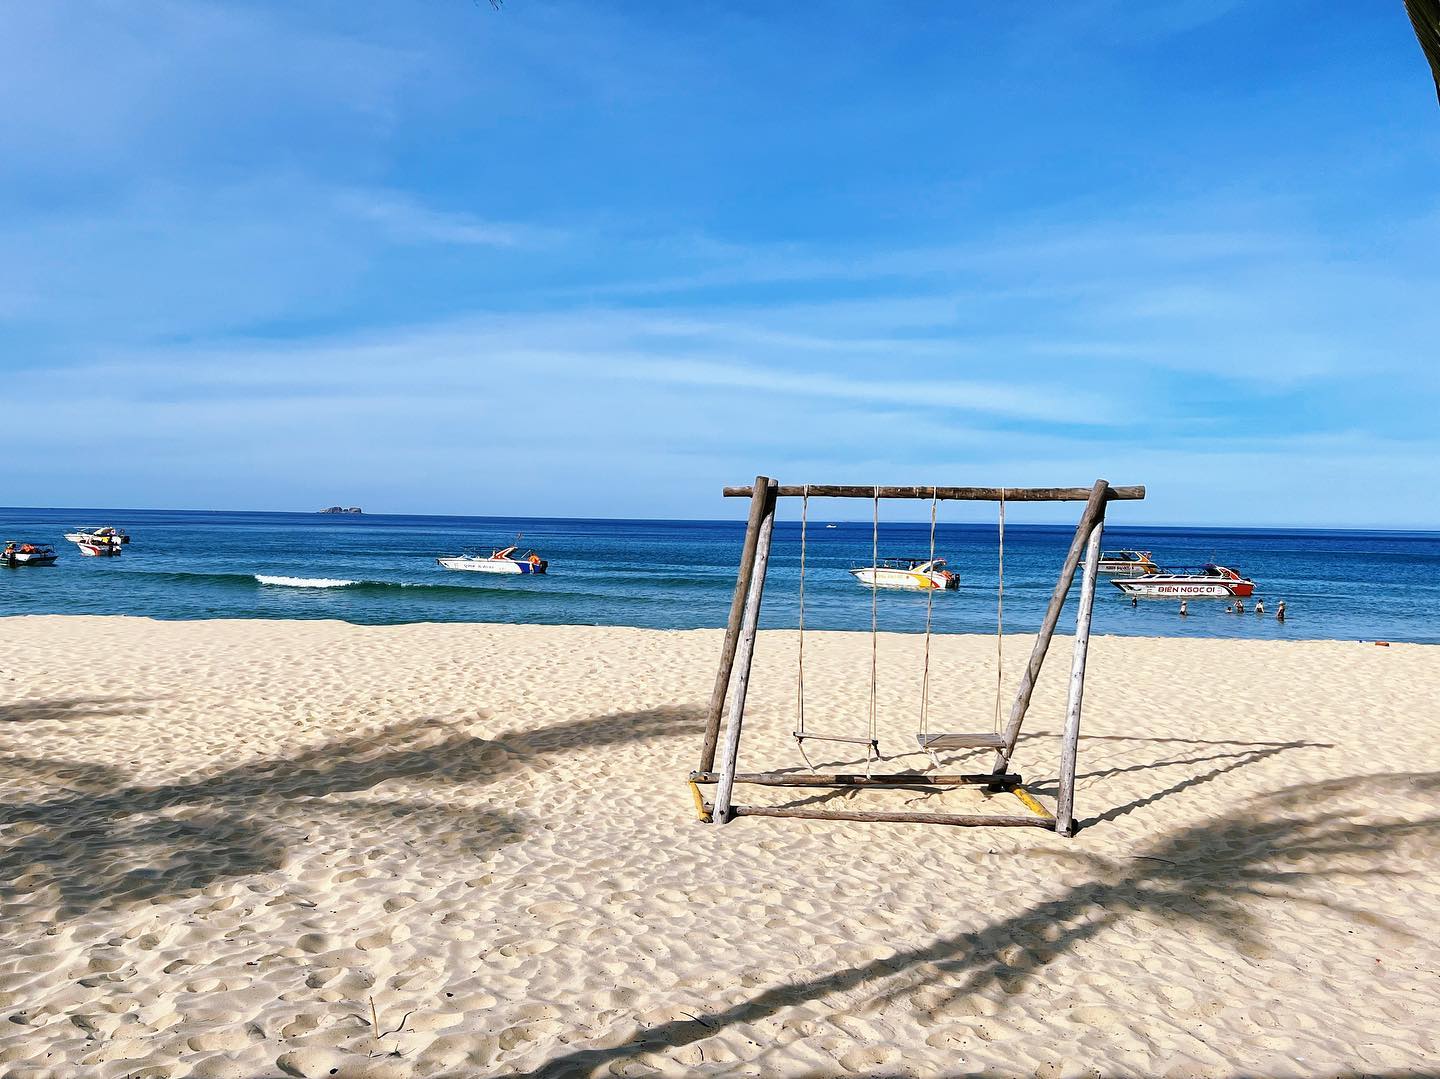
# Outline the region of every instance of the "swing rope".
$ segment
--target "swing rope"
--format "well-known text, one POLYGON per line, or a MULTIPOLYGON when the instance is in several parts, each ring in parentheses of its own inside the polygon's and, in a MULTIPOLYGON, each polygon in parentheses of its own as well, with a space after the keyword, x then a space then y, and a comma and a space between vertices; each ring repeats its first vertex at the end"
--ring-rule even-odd
POLYGON ((1004 577, 1006 490, 1002 486, 999 502, 998 584, 997 599, 997 672, 994 708, 993 730, 998 733, 1000 729, 1003 682, 1003 621, 1004 599, 1004 577))
MULTIPOLYGON (((928 735, 928 694, 930 682, 930 651, 934 593, 936 589, 933 585, 927 589, 927 600, 924 645, 924 659, 922 675, 922 692, 920 722, 921 735, 928 735)), ((932 574, 935 557, 936 521, 938 495, 938 488, 932 486, 932 502, 930 520, 930 536, 929 559, 932 564, 931 570, 932 574)))
POLYGON ((871 758, 876 753, 877 733, 878 629, 877 601, 878 593, 878 525, 879 487, 873 487, 871 602, 871 675, 869 693, 869 721, 866 772, 870 774, 871 758))
POLYGON ((796 697, 797 725, 794 733, 797 746, 811 773, 816 770, 805 749, 804 668, 805 591, 808 515, 808 483, 802 492, 802 516, 798 606, 799 610, 798 641, 798 655, 796 697))
MULTIPOLYGON (((879 759, 876 711, 876 689, 878 658, 875 643, 877 620, 877 610, 873 583, 872 588, 872 656, 869 696, 869 718, 866 738, 810 733, 806 728, 805 713, 804 682, 805 589, 808 554, 808 483, 802 489, 801 543, 798 600, 799 613, 798 622, 796 694, 796 723, 793 735, 801 756, 810 772, 816 772, 815 766, 809 757, 804 744, 807 739, 858 744, 863 742, 867 746, 866 775, 869 776, 874 762, 879 759)), ((872 529, 872 560, 878 560, 878 487, 875 494, 876 507, 872 529)))

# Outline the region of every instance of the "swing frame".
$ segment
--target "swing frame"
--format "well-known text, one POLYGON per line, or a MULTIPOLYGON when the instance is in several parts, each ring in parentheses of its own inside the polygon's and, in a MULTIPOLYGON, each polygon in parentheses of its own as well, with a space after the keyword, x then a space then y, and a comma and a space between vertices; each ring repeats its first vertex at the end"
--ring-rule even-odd
POLYGON ((750 497, 751 503, 736 585, 716 679, 709 704, 699 766, 688 778, 700 819, 722 825, 742 815, 966 826, 1041 827, 1067 837, 1074 835, 1074 789, 1087 654, 1106 507, 1110 501, 1143 500, 1144 486, 1113 487, 1101 478, 1091 487, 1026 488, 828 485, 784 485, 761 474, 751 486, 724 487, 724 497, 750 497), (737 768, 746 700, 778 502, 785 497, 891 499, 942 501, 1044 502, 1085 502, 1014 700, 990 773, 940 775, 916 772, 880 774, 829 773, 805 775, 781 772, 740 773, 737 768), (1011 760, 1033 692, 1082 556, 1084 560, 1062 740, 1058 792, 1053 815, 1023 789, 1021 776, 1011 771, 1011 760), (744 806, 733 802, 736 784, 791 787, 900 788, 928 789, 978 784, 993 792, 1012 792, 1029 812, 1025 815, 998 815, 813 809, 781 806, 744 806), (699 784, 716 785, 713 801, 705 800, 699 784), (726 718, 724 746, 719 745, 722 718, 726 718))

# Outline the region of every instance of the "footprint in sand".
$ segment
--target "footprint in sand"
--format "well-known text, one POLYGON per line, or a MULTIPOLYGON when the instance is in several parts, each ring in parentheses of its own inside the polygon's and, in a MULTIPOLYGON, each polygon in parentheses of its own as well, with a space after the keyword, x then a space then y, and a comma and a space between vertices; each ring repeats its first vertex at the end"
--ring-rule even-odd
POLYGON ((1069 1020, 1080 1025, 1106 1031, 1118 1029, 1125 1024, 1126 1018, 1122 1013, 1102 1006, 1082 1006, 1071 1009, 1067 1014, 1069 1020))
POLYGON ((896 1049, 886 1046, 871 1046, 845 1052, 838 1060, 841 1067, 850 1072, 871 1072, 883 1067, 892 1067, 900 1062, 902 1056, 896 1049))
POLYGON ((533 1022, 519 1024, 507 1028, 499 1034, 499 1046, 507 1051, 526 1043, 557 1035, 565 1028, 559 1022, 533 1022))

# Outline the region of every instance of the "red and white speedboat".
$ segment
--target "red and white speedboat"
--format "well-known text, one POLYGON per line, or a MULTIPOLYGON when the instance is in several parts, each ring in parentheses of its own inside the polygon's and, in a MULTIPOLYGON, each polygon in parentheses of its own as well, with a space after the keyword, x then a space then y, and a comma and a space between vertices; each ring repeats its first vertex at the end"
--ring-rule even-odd
POLYGON ((77 542, 77 546, 82 556, 93 557, 112 557, 120 555, 123 549, 118 543, 86 541, 77 542))
POLYGON ((1242 577, 1234 570, 1214 564, 1208 564, 1198 569, 1169 570, 1114 580, 1110 582, 1127 595, 1147 597, 1180 598, 1212 598, 1248 597, 1252 595, 1255 585, 1251 579, 1242 577))

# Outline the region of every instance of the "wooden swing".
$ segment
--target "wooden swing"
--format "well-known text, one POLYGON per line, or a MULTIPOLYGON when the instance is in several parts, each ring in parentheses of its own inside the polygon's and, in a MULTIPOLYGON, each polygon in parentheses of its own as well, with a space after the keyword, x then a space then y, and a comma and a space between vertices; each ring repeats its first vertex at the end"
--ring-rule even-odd
POLYGON ((1086 658, 1106 503, 1144 498, 1144 487, 1111 487, 1103 479, 1088 488, 866 487, 839 485, 783 486, 761 475, 751 487, 725 487, 726 497, 751 497, 751 509, 720 665, 710 703, 699 768, 689 776, 697 810, 702 819, 724 824, 738 816, 787 816, 800 818, 947 824, 957 826, 1039 826, 1069 836, 1074 832, 1073 795, 1086 658), (930 542, 933 561, 937 505, 941 500, 992 501, 999 503, 1000 583, 997 601, 997 686, 994 729, 990 732, 932 733, 929 729, 929 663, 934 591, 928 594, 918 744, 938 766, 937 750, 995 749, 992 771, 978 774, 872 773, 872 765, 879 756, 876 710, 878 667, 876 584, 871 585, 871 670, 867 737, 819 734, 807 730, 804 706, 804 586, 809 497, 869 497, 872 501, 872 554, 878 562, 878 508, 881 497, 931 500, 930 542), (799 660, 797 674, 795 738, 811 774, 780 772, 739 773, 737 767, 745 704, 778 500, 781 496, 802 498, 799 660), (1004 522, 1006 502, 1083 501, 1085 505, 1003 730, 1000 726, 1000 681, 1003 677, 1004 522), (1011 760, 1036 682, 1082 555, 1085 559, 1062 744, 1057 804, 1053 814, 1024 790, 1021 777, 1010 771, 1011 760), (1025 815, 998 815, 814 809, 783 806, 740 806, 733 803, 734 785, 854 788, 984 786, 991 791, 1012 792, 1029 812, 1025 815), (806 739, 866 745, 867 753, 865 774, 816 772, 804 748, 806 739), (721 723, 729 696, 728 720, 720 770, 714 769, 721 723), (715 784, 714 802, 705 800, 698 784, 715 784))

